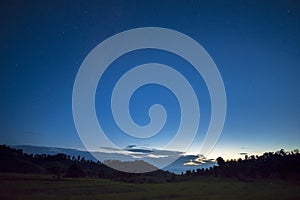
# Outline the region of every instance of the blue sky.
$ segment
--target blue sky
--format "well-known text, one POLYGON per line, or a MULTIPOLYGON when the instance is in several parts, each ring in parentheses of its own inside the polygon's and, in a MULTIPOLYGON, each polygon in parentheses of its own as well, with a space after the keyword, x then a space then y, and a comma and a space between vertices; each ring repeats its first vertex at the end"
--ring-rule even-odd
MULTIPOLYGON (((176 30, 185 34, 199 42, 215 61, 222 76, 227 93, 227 116, 222 134, 211 156, 235 157, 240 152, 258 153, 277 150, 281 148, 288 149, 300 148, 300 110, 299 106, 300 98, 300 3, 296 1, 184 1, 177 2, 173 1, 48 1, 6 1, 0 7, 1 42, 0 49, 1 54, 0 67, 0 143, 83 148, 75 127, 72 116, 72 90, 77 71, 84 59, 93 48, 110 36, 129 29, 148 26, 162 27, 176 30)), ((172 131, 178 127, 178 107, 173 95, 161 87, 153 85, 142 89, 149 92, 137 91, 132 99, 132 114, 137 123, 147 123, 147 117, 143 109, 154 102, 160 102, 165 105, 171 116, 165 128, 167 136, 156 140, 160 142, 172 137, 172 131), (164 94, 158 99, 151 98, 153 92, 164 94), (140 101, 144 102, 146 106, 141 106, 140 101)), ((210 111, 209 97, 204 83, 198 78, 197 88, 201 109, 201 121, 199 133, 189 153, 197 153, 209 121, 210 111)), ((160 58, 164 63, 176 66, 181 61, 165 52, 145 51, 133 54, 118 61, 126 64, 160 58)), ((111 113, 107 112, 97 113, 107 130, 115 129, 110 118, 111 113)), ((101 109, 101 89, 99 86, 96 98, 96 108, 101 109)), ((188 76, 192 76, 193 72, 187 66, 183 72, 188 76)), ((117 63, 111 70, 121 74, 117 63)), ((112 81, 116 78, 107 72, 107 79, 112 81)), ((111 135, 112 141, 120 141, 118 136, 111 135)), ((109 90, 108 86, 103 90, 109 90)))

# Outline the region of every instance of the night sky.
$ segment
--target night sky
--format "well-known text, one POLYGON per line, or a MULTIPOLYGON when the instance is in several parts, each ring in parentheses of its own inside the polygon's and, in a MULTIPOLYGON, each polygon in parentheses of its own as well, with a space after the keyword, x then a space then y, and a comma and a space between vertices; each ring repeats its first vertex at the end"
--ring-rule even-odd
MULTIPOLYGON (((222 156, 226 158, 238 157, 240 153, 258 154, 268 151, 275 151, 281 149, 292 150, 300 147, 300 6, 299 1, 111 1, 7 1, 1 2, 0 11, 0 57, 0 143, 14 145, 26 144, 30 145, 62 147, 84 149, 74 125, 72 113, 72 93, 74 81, 81 64, 90 51, 107 38, 125 30, 141 27, 164 27, 184 33, 200 43, 210 55, 216 64, 223 78, 227 97, 227 116, 222 134, 210 157, 222 156)), ((96 101, 97 114, 106 130, 111 131, 110 139, 123 147, 130 144, 154 146, 172 138, 173 130, 178 129, 179 110, 177 101, 167 89, 154 85, 149 85, 136 92, 132 99, 130 108, 134 119, 139 125, 147 125, 146 107, 157 101, 165 105, 170 116, 163 131, 170 133, 158 139, 153 137, 148 143, 127 139, 121 140, 108 109, 101 113, 102 108, 108 108, 101 98, 111 86, 101 86, 97 88, 96 101), (158 99, 153 98, 153 93, 158 94, 158 99)), ((141 63, 156 60, 173 66, 185 62, 171 54, 153 50, 133 52, 119 59, 105 75, 104 82, 112 82, 123 73, 126 67, 121 69, 120 65, 129 66, 131 62, 141 63)), ((210 114, 209 96, 205 84, 199 77, 196 89, 201 108, 201 119, 199 133, 188 153, 197 154, 207 128, 210 114)), ((194 72, 187 67, 181 72, 187 76, 192 76, 194 72)))

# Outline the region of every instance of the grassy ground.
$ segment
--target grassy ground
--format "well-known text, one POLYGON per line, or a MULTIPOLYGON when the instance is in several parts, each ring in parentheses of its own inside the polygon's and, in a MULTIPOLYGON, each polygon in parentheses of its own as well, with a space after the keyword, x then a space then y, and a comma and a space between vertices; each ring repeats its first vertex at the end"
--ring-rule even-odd
POLYGON ((47 176, 21 175, 6 175, 2 174, 0 177, 0 199, 7 199, 11 200, 18 199, 41 199, 45 200, 50 199, 104 199, 144 199, 210 199, 296 199, 300 199, 300 187, 298 183, 264 180, 259 180, 251 182, 243 182, 232 179, 210 178, 199 178, 194 180, 181 182, 171 183, 147 184, 133 184, 117 182, 99 179, 68 179, 56 180, 47 176))

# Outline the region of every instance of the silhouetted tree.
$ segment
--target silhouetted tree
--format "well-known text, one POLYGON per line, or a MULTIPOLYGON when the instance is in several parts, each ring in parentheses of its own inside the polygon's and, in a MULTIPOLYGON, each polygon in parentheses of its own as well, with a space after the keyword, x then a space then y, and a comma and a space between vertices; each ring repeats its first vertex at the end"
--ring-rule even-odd
POLYGON ((218 157, 216 160, 218 165, 221 167, 223 167, 225 164, 225 162, 223 158, 222 157, 218 157))
POLYGON ((85 174, 83 170, 80 166, 76 164, 72 164, 68 169, 66 175, 64 176, 69 177, 75 178, 84 177, 85 175, 85 174))

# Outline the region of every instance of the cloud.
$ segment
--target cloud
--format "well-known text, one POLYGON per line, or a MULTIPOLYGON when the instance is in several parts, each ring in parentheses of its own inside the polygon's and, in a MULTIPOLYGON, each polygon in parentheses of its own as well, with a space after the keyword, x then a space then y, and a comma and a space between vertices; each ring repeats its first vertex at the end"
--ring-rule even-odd
POLYGON ((98 147, 101 149, 112 151, 120 151, 120 149, 108 147, 98 147))
POLYGON ((160 155, 148 154, 147 157, 154 158, 166 158, 169 156, 167 155, 160 155))
POLYGON ((185 166, 196 166, 201 165, 197 162, 189 161, 189 162, 182 164, 185 166))
POLYGON ((188 155, 190 156, 186 156, 184 157, 191 159, 187 162, 184 162, 183 165, 186 166, 195 166, 207 164, 211 163, 215 163, 216 161, 213 159, 207 159, 205 156, 201 155, 194 156, 192 155, 188 155))
POLYGON ((201 163, 202 164, 207 163, 205 161, 205 157, 203 156, 199 156, 193 160, 195 161, 193 162, 201 163))
POLYGON ((204 162, 216 162, 216 160, 214 159, 203 159, 204 162))
POLYGON ((133 154, 141 154, 138 152, 133 152, 123 149, 114 148, 108 147, 100 147, 101 150, 95 151, 94 152, 107 153, 114 154, 118 154, 129 155, 131 156, 133 154))
POLYGON ((137 155, 136 155, 132 155, 132 157, 136 159, 141 159, 145 157, 137 155))
POLYGON ((101 151, 101 152, 113 154, 122 154, 128 156, 129 156, 134 159, 154 158, 155 159, 172 157, 173 156, 177 156, 182 154, 181 152, 165 150, 151 149, 144 147, 140 147, 136 145, 127 145, 125 149, 121 149, 108 147, 100 147, 101 151))
POLYGON ((153 151, 148 148, 144 147, 139 147, 136 145, 127 145, 124 149, 124 150, 133 152, 138 153, 150 153, 153 151))
POLYGON ((126 149, 135 148, 137 146, 135 145, 129 145, 124 148, 126 149))
POLYGON ((140 153, 149 153, 154 152, 152 150, 144 149, 123 149, 131 152, 140 153))
POLYGON ((240 152, 239 155, 248 155, 248 153, 244 152, 240 152))

